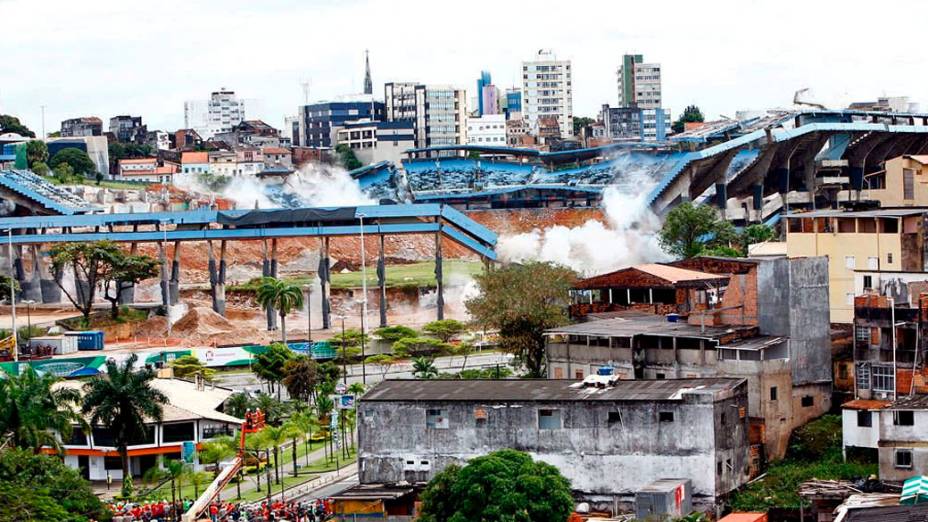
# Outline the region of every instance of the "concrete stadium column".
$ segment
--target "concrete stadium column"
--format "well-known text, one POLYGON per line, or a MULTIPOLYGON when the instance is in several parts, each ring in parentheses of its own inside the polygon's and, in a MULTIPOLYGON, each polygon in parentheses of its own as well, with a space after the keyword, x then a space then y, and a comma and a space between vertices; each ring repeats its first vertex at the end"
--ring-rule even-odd
POLYGON ((443 283, 443 265, 442 244, 441 240, 442 236, 441 230, 441 226, 439 223, 439 230, 435 235, 435 272, 437 288, 436 291, 437 320, 444 320, 444 306, 443 283))
POLYGON ((176 305, 179 301, 179 292, 180 270, 181 266, 180 259, 180 242, 175 240, 174 245, 173 260, 171 266, 171 274, 169 286, 169 294, 171 301, 171 305, 176 305))
POLYGON ((40 248, 39 253, 39 266, 40 288, 43 303, 50 304, 56 304, 61 302, 62 298, 62 291, 58 284, 61 279, 61 271, 55 271, 47 257, 47 253, 42 252, 40 248))
POLYGON ((321 289, 321 309, 323 329, 329 329, 331 326, 331 321, 330 314, 331 310, 330 297, 330 276, 329 245, 329 238, 327 237, 321 239, 322 246, 320 254, 319 266, 317 271, 319 276, 321 289))
POLYGON ((382 233, 379 237, 379 255, 377 267, 378 284, 379 288, 380 322, 380 327, 384 327, 388 326, 387 315, 386 276, 385 269, 385 238, 382 233))
POLYGON ((727 183, 721 182, 723 183, 716 183, 715 186, 716 192, 716 196, 715 201, 717 206, 720 211, 723 218, 725 217, 726 210, 728 197, 727 190, 727 183))
POLYGON ((24 268, 23 257, 23 247, 20 245, 13 245, 13 276, 20 286, 20 291, 15 298, 18 300, 24 299, 23 290, 28 284, 24 268))
POLYGON ((158 241, 159 255, 159 260, 161 264, 161 279, 160 286, 162 298, 162 305, 166 308, 170 305, 169 292, 169 273, 170 267, 167 259, 166 246, 163 241, 158 241))
MULTIPOLYGON (((134 295, 135 285, 131 283, 119 290, 118 301, 120 305, 129 305, 134 303, 134 295)), ((135 256, 138 252, 138 247, 137 243, 133 242, 130 247, 130 255, 135 256)), ((137 225, 135 228, 137 231, 137 225)))
MULTIPOLYGON (((263 252, 262 275, 264 277, 274 277, 272 267, 272 261, 268 246, 268 242, 265 238, 263 241, 263 252)), ((273 307, 269 306, 266 311, 266 322, 268 331, 276 330, 276 311, 273 307)), ((275 252, 276 250, 276 240, 274 244, 275 252)))
POLYGON ((227 255, 227 244, 226 240, 220 240, 220 252, 218 274, 218 281, 216 291, 216 299, 218 308, 217 312, 225 316, 226 304, 226 281, 227 263, 226 259, 227 255))
POLYGON ((221 315, 225 316, 225 307, 224 288, 220 281, 219 267, 216 260, 212 241, 207 241, 208 265, 208 270, 210 286, 210 292, 213 310, 221 315), (222 294, 220 297, 220 290, 222 294))
POLYGON ((752 196, 754 215, 754 220, 758 222, 762 221, 763 215, 764 196, 763 198, 764 187, 763 183, 757 183, 752 186, 753 196, 752 196))
POLYGON ((22 287, 22 296, 24 300, 29 300, 35 302, 41 302, 42 297, 41 292, 40 272, 39 268, 38 245, 30 245, 29 248, 31 260, 31 271, 28 275, 24 274, 24 283, 22 287))
POLYGON ((803 172, 805 184, 809 199, 809 202, 812 209, 816 208, 815 196, 816 192, 816 167, 814 158, 809 158, 804 164, 803 172))

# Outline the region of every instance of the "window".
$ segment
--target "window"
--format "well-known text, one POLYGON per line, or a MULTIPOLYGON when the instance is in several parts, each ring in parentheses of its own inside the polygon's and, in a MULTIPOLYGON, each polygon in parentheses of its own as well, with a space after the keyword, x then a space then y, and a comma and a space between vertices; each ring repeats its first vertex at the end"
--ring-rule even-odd
POLYGON ((857 366, 856 372, 857 388, 860 389, 869 390, 871 386, 871 376, 870 367, 867 363, 862 363, 857 366))
POLYGON ((872 376, 872 390, 880 392, 892 392, 895 386, 895 382, 892 366, 871 366, 872 376))
POLYGON ((893 411, 893 424, 897 426, 914 426, 914 411, 893 411))
POLYGON ((776 386, 772 386, 769 391, 770 401, 776 401, 778 396, 778 390, 776 386))
POLYGON ((801 399, 801 406, 805 408, 806 407, 810 407, 814 405, 814 397, 807 395, 808 396, 803 396, 801 399))
POLYGON ((914 200, 914 170, 910 169, 903 169, 903 198, 906 200, 914 200))
POLYGON ((577 380, 581 380, 584 378, 584 374, 583 370, 575 370, 575 377, 577 380))
POLYGON ((863 288, 866 289, 871 289, 873 288, 872 283, 872 276, 866 275, 868 276, 863 276, 863 288))
POLYGON ((722 461, 718 461, 717 463, 717 467, 716 472, 717 470, 717 475, 722 475, 723 469, 722 465, 722 461))
POLYGON ((674 422, 674 413, 671 411, 661 411, 658 415, 659 422, 674 422))
POLYGON ((721 425, 724 426, 726 425, 727 421, 727 417, 725 412, 723 411, 721 414, 721 425))
POLYGON ((449 423, 446 411, 441 409, 426 409, 426 427, 436 429, 449 429, 449 423))
POLYGON ((856 268, 856 258, 853 256, 846 256, 845 259, 845 265, 847 269, 851 269, 852 270, 856 268))
POLYGON ((872 427, 872 412, 868 411, 857 411, 857 427, 872 427))
POLYGON ((659 380, 662 380, 666 378, 665 374, 663 373, 656 373, 655 378, 659 380))
POLYGON ((190 422, 185 423, 169 424, 162 425, 162 443, 178 442, 191 441, 195 440, 194 433, 194 423, 190 422))
POLYGON ((548 429, 561 429, 561 414, 560 410, 552 409, 540 409, 538 412, 538 428, 543 430, 548 429))
POLYGON ((848 374, 848 369, 847 365, 842 363, 843 364, 839 364, 838 369, 838 375, 839 379, 844 380, 848 379, 849 375, 848 374))
POLYGON ((867 268, 870 270, 878 270, 879 268, 878 263, 879 265, 879 261, 878 257, 868 257, 867 260, 867 268))
POLYGON ((896 449, 894 453, 894 464, 895 468, 908 469, 912 469, 912 450, 908 449, 896 449))
POLYGON ((864 326, 856 326, 855 331, 855 337, 858 342, 865 343, 869 343, 870 339, 871 331, 870 327, 864 326))
POLYGON ((849 305, 853 305, 854 303, 854 299, 855 295, 853 292, 849 292, 847 293, 846 294, 846 304, 849 305))
POLYGON ((617 424, 622 425, 622 417, 620 412, 608 412, 608 416, 607 423, 610 427, 617 424))
POLYGON ((888 264, 892 264, 893 262, 893 257, 892 253, 887 253, 887 262, 888 264))

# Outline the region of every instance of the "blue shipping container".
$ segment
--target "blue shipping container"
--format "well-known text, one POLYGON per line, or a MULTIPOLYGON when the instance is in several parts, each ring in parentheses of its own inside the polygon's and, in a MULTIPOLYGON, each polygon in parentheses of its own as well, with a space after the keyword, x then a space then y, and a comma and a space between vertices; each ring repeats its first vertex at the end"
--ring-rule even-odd
POLYGON ((104 331, 84 331, 82 332, 66 332, 65 335, 77 337, 78 341, 78 350, 87 351, 104 350, 104 331))

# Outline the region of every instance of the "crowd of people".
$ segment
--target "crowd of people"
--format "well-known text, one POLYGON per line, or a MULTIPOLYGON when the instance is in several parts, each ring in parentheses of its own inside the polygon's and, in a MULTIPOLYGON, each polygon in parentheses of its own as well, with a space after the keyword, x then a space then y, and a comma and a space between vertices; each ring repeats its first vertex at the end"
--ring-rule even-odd
MULTIPOLYGON (((320 522, 328 519, 331 512, 331 504, 326 500, 318 500, 261 502, 256 504, 237 504, 230 502, 214 502, 199 516, 201 520, 208 519, 212 522, 320 522)), ((168 522, 180 519, 180 515, 188 511, 192 504, 192 499, 183 499, 173 503, 167 500, 142 503, 118 502, 109 506, 113 514, 113 522, 168 522)))

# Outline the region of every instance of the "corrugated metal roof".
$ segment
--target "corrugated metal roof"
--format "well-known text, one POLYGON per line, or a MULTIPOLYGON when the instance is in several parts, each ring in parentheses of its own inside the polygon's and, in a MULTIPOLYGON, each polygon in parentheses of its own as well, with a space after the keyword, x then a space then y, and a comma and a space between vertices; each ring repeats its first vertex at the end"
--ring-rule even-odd
POLYGON ((598 337, 628 337, 639 335, 686 336, 708 339, 717 339, 734 329, 708 326, 704 328, 683 322, 669 322, 664 316, 640 313, 625 313, 623 317, 590 321, 546 330, 545 334, 564 335, 584 335, 598 337))
POLYGON ((928 395, 916 395, 908 397, 900 398, 890 404, 886 405, 888 409, 901 410, 928 410, 928 395))
POLYGON ((603 388, 582 385, 583 381, 535 379, 481 380, 387 380, 376 385, 361 398, 361 402, 390 401, 518 401, 522 402, 541 401, 564 401, 587 400, 612 401, 681 401, 686 394, 710 394, 717 400, 728 396, 746 380, 735 378, 703 378, 698 379, 648 380, 617 380, 610 386, 603 388))
POLYGON ((797 218, 842 217, 849 218, 889 217, 903 217, 928 213, 928 207, 911 207, 907 208, 887 208, 874 210, 860 211, 847 211, 830 209, 826 210, 815 211, 787 214, 786 219, 797 218))

